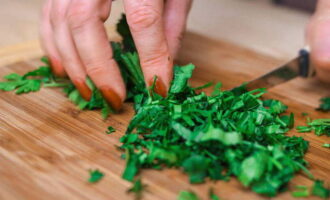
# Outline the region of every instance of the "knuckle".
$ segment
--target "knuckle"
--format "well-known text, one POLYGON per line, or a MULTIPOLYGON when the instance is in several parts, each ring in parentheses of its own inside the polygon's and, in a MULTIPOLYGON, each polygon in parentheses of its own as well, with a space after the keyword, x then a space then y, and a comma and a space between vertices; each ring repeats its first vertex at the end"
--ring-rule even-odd
POLYGON ((92 77, 96 77, 105 73, 106 66, 107 67, 109 67, 109 63, 113 62, 113 59, 111 58, 106 58, 108 59, 103 59, 100 61, 90 60, 85 62, 86 67, 86 71, 88 75, 92 77))
POLYGON ((100 74, 102 74, 104 70, 103 69, 101 66, 97 65, 94 65, 87 67, 86 71, 88 75, 92 77, 96 77, 100 74))
POLYGON ((170 59, 169 53, 168 53, 166 49, 162 50, 158 50, 157 52, 154 52, 151 54, 142 59, 141 57, 141 63, 144 68, 150 68, 157 67, 166 61, 170 59))
POLYGON ((54 8, 56 9, 52 9, 50 13, 50 22, 53 27, 55 27, 59 24, 65 21, 66 17, 66 13, 65 9, 60 9, 54 8))
POLYGON ((161 19, 161 13, 160 13, 151 6, 145 5, 141 5, 143 6, 140 6, 132 12, 128 13, 128 22, 132 28, 138 31, 142 29, 147 28, 151 26, 161 19))
POLYGON ((98 19, 97 15, 93 14, 92 13, 89 6, 83 3, 81 3, 70 7, 69 12, 68 10, 67 18, 69 25, 72 29, 73 31, 77 29, 79 30, 89 24, 97 20, 98 19))

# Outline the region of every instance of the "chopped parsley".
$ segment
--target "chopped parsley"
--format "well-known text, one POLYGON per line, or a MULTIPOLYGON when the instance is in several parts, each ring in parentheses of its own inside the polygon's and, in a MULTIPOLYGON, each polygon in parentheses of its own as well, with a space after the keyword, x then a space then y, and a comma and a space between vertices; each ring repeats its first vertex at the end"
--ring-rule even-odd
POLYGON ((116 131, 112 126, 109 126, 107 129, 106 134, 110 134, 116 131))
POLYGON ((95 170, 89 170, 89 174, 90 176, 88 180, 88 182, 93 183, 99 182, 104 176, 104 174, 100 171, 97 169, 95 170))
POLYGON ((144 184, 143 184, 141 180, 142 179, 138 179, 133 182, 133 186, 127 191, 130 193, 134 193, 135 195, 135 199, 137 199, 137 200, 142 198, 142 194, 143 190, 148 186, 144 184))
POLYGON ((291 193, 293 197, 297 197, 295 198, 302 197, 306 197, 310 196, 310 193, 308 187, 306 186, 298 185, 300 186, 296 186, 296 190, 291 193))
POLYGON ((322 145, 322 147, 329 148, 330 148, 330 144, 328 143, 326 143, 322 145))
POLYGON ((323 111, 327 112, 325 111, 330 111, 330 97, 327 97, 323 98, 319 101, 321 101, 321 105, 320 106, 317 110, 323 111))
POLYGON ((316 119, 309 122, 307 122, 307 126, 298 126, 295 128, 299 131, 297 132, 309 132, 314 131, 314 133, 318 136, 325 135, 330 136, 330 119, 316 119))
POLYGON ((316 180, 312 189, 312 194, 315 196, 322 197, 320 198, 325 198, 325 199, 330 197, 330 189, 325 187, 324 184, 324 182, 319 180, 316 180))
POLYGON ((199 200, 199 198, 194 192, 190 191, 181 191, 179 194, 178 198, 176 199, 181 200, 199 200))

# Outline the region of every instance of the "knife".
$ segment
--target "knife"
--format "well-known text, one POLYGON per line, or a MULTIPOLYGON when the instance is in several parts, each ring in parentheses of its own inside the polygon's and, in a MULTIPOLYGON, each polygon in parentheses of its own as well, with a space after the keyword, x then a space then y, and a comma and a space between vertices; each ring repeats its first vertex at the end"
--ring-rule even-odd
POLYGON ((267 88, 267 89, 288 81, 299 76, 307 78, 315 75, 315 71, 311 64, 310 63, 310 52, 309 47, 305 47, 305 48, 299 51, 299 56, 284 65, 277 68, 247 83, 246 84, 246 88, 247 90, 251 90, 259 88, 267 88))

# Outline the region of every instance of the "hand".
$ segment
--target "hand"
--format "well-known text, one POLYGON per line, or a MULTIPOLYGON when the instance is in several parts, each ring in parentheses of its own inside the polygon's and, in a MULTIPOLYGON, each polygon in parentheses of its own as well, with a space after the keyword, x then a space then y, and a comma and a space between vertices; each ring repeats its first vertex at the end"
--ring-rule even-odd
MULTIPOLYGON (((112 50, 109 44, 104 24, 110 13, 112 0, 47 0, 44 6, 41 23, 41 43, 46 54, 50 59, 54 73, 60 76, 64 76, 68 75, 84 99, 89 100, 91 97, 91 91, 88 87, 85 82, 87 74, 99 89, 104 97, 115 110, 119 110, 126 96, 125 86, 117 64, 114 60, 112 50)), ((140 58, 142 68, 147 85, 151 85, 153 81, 154 76, 158 76, 155 88, 156 92, 165 97, 169 88, 172 77, 173 59, 177 53, 185 27, 188 13, 190 9, 192 0, 124 0, 124 5, 128 21, 140 58)))
POLYGON ((330 0, 319 0, 316 13, 313 16, 308 26, 307 25, 307 30, 306 39, 311 48, 311 58, 312 62, 316 68, 317 75, 321 81, 325 82, 330 83, 330 0))

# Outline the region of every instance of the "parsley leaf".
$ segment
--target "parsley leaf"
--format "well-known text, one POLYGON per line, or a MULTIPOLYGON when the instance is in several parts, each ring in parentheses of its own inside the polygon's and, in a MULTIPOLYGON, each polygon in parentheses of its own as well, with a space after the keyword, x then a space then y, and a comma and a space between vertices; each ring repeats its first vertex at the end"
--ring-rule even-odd
POLYGON ((328 143, 326 143, 322 145, 322 147, 329 148, 330 148, 330 144, 328 143))
POLYGON ((106 132, 106 134, 110 134, 116 131, 112 126, 110 126, 106 129, 108 129, 106 132))
POLYGON ((293 197, 299 198, 297 197, 309 197, 310 195, 310 193, 308 187, 306 186, 298 185, 300 186, 296 186, 296 190, 291 193, 293 197))
POLYGON ((142 194, 143 190, 148 186, 144 184, 143 184, 141 180, 142 179, 139 179, 133 182, 133 186, 127 191, 130 193, 134 193, 135 195, 135 199, 140 199, 142 198, 142 194))
POLYGON ((178 198, 176 199, 181 200, 199 200, 198 196, 193 192, 191 191, 181 191, 179 194, 178 198))
POLYGON ((330 136, 330 119, 316 119, 312 121, 307 123, 307 126, 297 126, 296 128, 298 132, 309 132, 314 131, 314 133, 318 136, 324 135, 330 136))
POLYGON ((330 111, 330 97, 325 97, 320 100, 322 102, 320 106, 317 110, 323 111, 327 112, 325 111, 330 111))
POLYGON ((318 196, 322 198, 329 198, 330 196, 330 190, 329 188, 325 188, 324 183, 323 181, 318 180, 317 179, 314 183, 312 190, 312 194, 316 196, 318 196))
POLYGON ((98 169, 94 170, 89 170, 90 179, 89 177, 88 182, 93 183, 99 182, 104 176, 104 174, 100 171, 98 169))
POLYGON ((175 67, 174 70, 174 77, 173 81, 171 85, 170 92, 174 94, 179 93, 183 91, 187 85, 187 83, 188 79, 192 76, 192 72, 195 67, 194 65, 190 64, 187 65, 183 67, 175 67))

